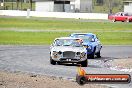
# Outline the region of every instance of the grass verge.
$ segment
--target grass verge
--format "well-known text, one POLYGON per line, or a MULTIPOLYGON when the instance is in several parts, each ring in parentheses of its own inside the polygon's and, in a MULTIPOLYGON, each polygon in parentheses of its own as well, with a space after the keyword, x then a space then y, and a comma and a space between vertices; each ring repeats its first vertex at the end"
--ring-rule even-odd
POLYGON ((2 28, 6 28, 11 29, 9 28, 24 29, 34 29, 41 30, 39 29, 44 30, 76 30, 85 31, 83 30, 88 31, 125 31, 132 30, 132 24, 130 23, 118 23, 106 22, 102 21, 96 22, 95 20, 92 22, 88 20, 83 20, 71 19, 65 20, 67 19, 60 19, 56 20, 55 18, 47 20, 49 19, 45 18, 32 18, 32 17, 29 19, 24 18, 26 17, 18 18, 6 18, 2 17, 4 18, 0 18, 0 29, 2 28))
POLYGON ((40 45, 47 44, 45 45, 51 44, 55 37, 67 36, 71 34, 73 32, 91 32, 97 34, 103 44, 108 45, 132 45, 132 24, 130 23, 125 23, 119 22, 115 23, 100 21, 96 21, 96 19, 94 23, 94 21, 85 20, 79 19, 81 20, 71 19, 61 19, 49 18, 51 19, 45 18, 35 18, 31 17, 30 19, 27 19, 23 17, 4 17, 0 17, 0 44, 4 44, 4 45, 8 44, 19 45, 28 45, 32 44, 35 45, 40 45), (18 31, 14 31, 14 29, 17 30, 44 30, 39 32, 25 31, 26 32, 18 31), (11 30, 9 29, 13 29, 13 31, 11 30), (47 30, 49 31, 44 31, 47 30))
MULTIPOLYGON (((21 45, 30 45, 34 44, 39 45, 44 45, 44 44, 48 45, 52 43, 54 39, 54 38, 64 36, 66 36, 71 35, 69 34, 73 32, 24 32, 8 31, 0 31, 0 44, 4 45, 6 44, 21 45)), ((131 42, 132 38, 132 32, 123 32, 125 33, 119 32, 95 32, 93 33, 97 34, 100 39, 102 43, 102 44, 107 45, 132 45, 132 40, 131 42)))

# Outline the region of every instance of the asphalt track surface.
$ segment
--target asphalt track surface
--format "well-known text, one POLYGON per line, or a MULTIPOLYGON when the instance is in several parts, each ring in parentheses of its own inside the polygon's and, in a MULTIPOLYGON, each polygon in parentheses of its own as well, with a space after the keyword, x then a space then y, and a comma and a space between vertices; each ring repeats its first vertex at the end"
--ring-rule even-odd
MULTIPOLYGON (((49 62, 49 46, 18 46, 4 45, 0 45, 0 70, 4 70, 14 72, 25 72, 29 73, 47 75, 61 77, 71 79, 69 78, 75 79, 75 78, 77 71, 77 65, 68 64, 58 65, 51 65, 49 62)), ((101 53, 102 58, 90 59, 88 61, 88 67, 85 67, 86 72, 91 74, 128 74, 132 75, 132 72, 127 72, 115 70, 112 70, 108 68, 109 65, 111 60, 116 59, 132 57, 132 46, 103 46, 101 53), (108 62, 106 65, 105 62, 108 61, 108 62)), ((129 84, 104 84, 106 85, 118 88, 132 88, 132 82, 129 84)))

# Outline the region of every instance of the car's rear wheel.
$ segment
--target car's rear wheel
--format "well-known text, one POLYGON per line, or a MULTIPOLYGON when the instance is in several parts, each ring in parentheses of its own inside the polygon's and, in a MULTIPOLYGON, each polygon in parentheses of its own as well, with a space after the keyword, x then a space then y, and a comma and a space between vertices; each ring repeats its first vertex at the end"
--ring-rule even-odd
POLYGON ((50 64, 55 65, 56 64, 56 60, 55 62, 50 56, 50 64))
POLYGON ((87 58, 86 60, 81 62, 81 66, 83 67, 87 67, 88 63, 87 58))

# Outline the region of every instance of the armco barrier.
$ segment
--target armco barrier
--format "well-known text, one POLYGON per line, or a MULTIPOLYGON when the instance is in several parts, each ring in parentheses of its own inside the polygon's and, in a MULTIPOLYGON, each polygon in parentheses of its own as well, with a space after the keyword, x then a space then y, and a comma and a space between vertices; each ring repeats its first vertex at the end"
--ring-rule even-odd
MULTIPOLYGON (((30 15, 29 13, 30 16, 39 17, 48 17, 63 18, 68 18, 83 19, 108 19, 108 14, 104 13, 73 13, 59 12, 42 12, 34 11, 30 11, 30 15)), ((12 10, 0 10, 0 15, 15 16, 27 16, 27 11, 12 10)))

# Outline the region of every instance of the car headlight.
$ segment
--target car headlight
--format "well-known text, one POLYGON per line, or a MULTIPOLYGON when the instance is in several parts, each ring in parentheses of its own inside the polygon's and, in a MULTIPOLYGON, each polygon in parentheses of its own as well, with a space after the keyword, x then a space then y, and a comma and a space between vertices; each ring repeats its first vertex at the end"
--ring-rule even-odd
POLYGON ((82 45, 86 48, 88 48, 88 46, 86 45, 82 45))
POLYGON ((60 51, 57 53, 60 55, 63 53, 60 51))
POLYGON ((92 46, 88 46, 88 49, 92 49, 92 46))
POLYGON ((80 55, 80 52, 76 52, 76 55, 80 55))
POLYGON ((57 56, 58 52, 54 51, 53 50, 53 55, 57 56))
POLYGON ((53 51, 53 54, 52 54, 54 58, 59 58, 62 53, 61 51, 57 52, 58 51, 53 51))
POLYGON ((84 45, 85 48, 88 49, 92 49, 92 47, 88 45, 84 45))
POLYGON ((58 52, 54 51, 53 52, 53 57, 56 58, 58 57, 58 52))
POLYGON ((86 55, 86 53, 84 52, 81 53, 81 58, 84 58, 86 55))

